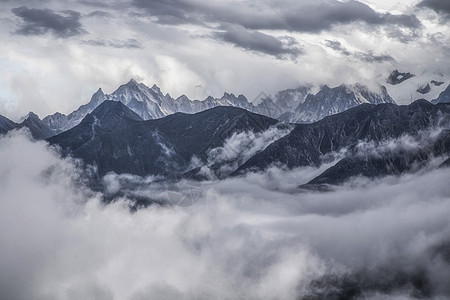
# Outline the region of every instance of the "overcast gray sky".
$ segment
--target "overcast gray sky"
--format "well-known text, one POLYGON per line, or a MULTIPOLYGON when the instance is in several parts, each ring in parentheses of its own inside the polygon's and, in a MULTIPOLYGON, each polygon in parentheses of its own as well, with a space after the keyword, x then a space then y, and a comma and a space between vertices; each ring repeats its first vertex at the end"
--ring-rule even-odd
POLYGON ((160 1, 142 0, 81 0, 77 1, 57 0, 0 0, 0 114, 16 119, 32 110, 42 117, 56 111, 68 113, 87 101, 99 86, 108 94, 132 77, 149 85, 156 84, 174 97, 184 94, 195 99, 203 99, 210 94, 219 98, 225 91, 246 95, 250 100, 261 92, 270 93, 307 83, 336 85, 343 83, 361 82, 366 84, 383 83, 390 72, 397 69, 432 78, 448 77, 450 68, 449 28, 450 8, 448 1, 434 0, 369 0, 349 1, 327 0, 263 0, 259 1, 239 0, 164 0, 160 1))

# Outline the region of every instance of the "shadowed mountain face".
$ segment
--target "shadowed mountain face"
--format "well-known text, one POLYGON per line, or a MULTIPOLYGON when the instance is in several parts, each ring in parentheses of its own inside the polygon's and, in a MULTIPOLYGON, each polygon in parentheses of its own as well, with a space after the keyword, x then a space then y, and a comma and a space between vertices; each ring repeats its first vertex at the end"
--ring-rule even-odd
POLYGON ((21 128, 25 127, 29 129, 34 139, 45 139, 53 135, 52 131, 47 125, 43 123, 39 117, 35 114, 31 112, 30 112, 25 119, 20 125, 19 123, 19 128, 21 128))
POLYGON ((11 130, 25 128, 29 130, 31 134, 34 139, 45 139, 53 135, 53 131, 41 121, 39 117, 35 113, 30 112, 23 120, 21 123, 16 123, 3 116, 0 115, 0 134, 4 134, 11 130))
POLYGON ((316 185, 327 184, 338 185, 353 177, 362 176, 370 178, 374 178, 389 175, 399 175, 406 171, 413 171, 418 170, 426 165, 432 157, 450 154, 450 130, 444 130, 437 136, 435 140, 430 140, 428 144, 423 145, 419 148, 413 149, 396 149, 396 151, 384 151, 382 150, 377 153, 359 153, 356 151, 342 159, 335 165, 331 167, 308 183, 308 185, 316 185))
MULTIPOLYGON (((419 168, 434 156, 448 155, 450 151, 450 132, 449 128, 450 105, 442 104, 434 105, 424 100, 419 100, 408 106, 399 106, 392 104, 382 104, 378 105, 364 104, 336 115, 331 116, 312 124, 295 124, 294 129, 282 137, 278 137, 243 160, 238 157, 234 158, 235 171, 232 175, 244 174, 249 171, 263 170, 272 165, 283 165, 289 168, 305 166, 319 166, 327 155, 345 150, 347 155, 343 159, 310 182, 311 185, 326 184, 339 184, 354 176, 378 177, 383 175, 396 174, 419 168), (441 128, 439 132, 432 132, 433 128, 441 128)), ((220 169, 221 165, 211 156, 222 152, 211 152, 212 149, 219 149, 231 137, 239 133, 250 132, 257 133, 264 132, 278 124, 277 120, 249 112, 243 109, 228 107, 218 107, 195 114, 177 113, 161 119, 144 121, 130 109, 119 101, 105 101, 83 119, 81 123, 70 130, 47 140, 52 144, 58 144, 66 153, 82 159, 87 163, 97 166, 100 176, 112 171, 118 173, 129 173, 143 176, 153 175, 166 177, 185 173, 188 178, 203 179, 199 167, 192 164, 194 156, 203 164, 212 160, 211 169, 220 169)))
POLYGON ((410 168, 414 162, 424 161, 432 155, 450 154, 450 144, 448 131, 443 131, 433 140, 424 145, 418 145, 419 149, 381 153, 377 156, 370 153, 363 153, 356 157, 357 146, 361 143, 372 143, 376 146, 383 142, 393 139, 398 139, 405 135, 418 136, 421 131, 437 127, 447 126, 450 119, 450 105, 433 105, 424 100, 419 100, 408 106, 398 106, 390 104, 372 105, 364 104, 340 114, 334 115, 312 124, 297 125, 291 133, 275 142, 264 150, 251 158, 233 174, 242 174, 250 170, 263 170, 274 164, 281 164, 290 168, 313 165, 319 165, 324 155, 346 149, 350 151, 350 155, 310 183, 316 184, 323 183, 339 183, 353 176, 362 175, 373 177, 390 174, 398 174, 410 168))
POLYGON ((87 163, 97 165, 100 176, 112 171, 119 173, 130 173, 140 175, 159 175, 166 176, 185 171, 189 167, 191 160, 194 155, 200 158, 205 158, 209 149, 221 146, 234 132, 250 130, 256 132, 265 130, 278 122, 274 119, 251 113, 242 109, 226 107, 219 107, 192 115, 179 113, 161 119, 144 121, 121 102, 105 101, 79 124, 72 129, 48 140, 52 144, 57 144, 67 153, 71 153, 76 157, 81 158, 87 163))
POLYGON ((0 116, 0 134, 4 134, 13 129, 17 128, 18 124, 1 115, 0 116))

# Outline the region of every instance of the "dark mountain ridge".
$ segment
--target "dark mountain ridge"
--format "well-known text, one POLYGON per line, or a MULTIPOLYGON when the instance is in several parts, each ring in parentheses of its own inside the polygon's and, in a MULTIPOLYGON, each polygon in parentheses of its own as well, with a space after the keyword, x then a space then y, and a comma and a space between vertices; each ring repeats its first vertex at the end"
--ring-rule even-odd
POLYGON ((0 115, 0 134, 4 134, 12 130, 16 129, 27 128, 30 132, 33 138, 38 140, 45 139, 53 135, 52 130, 42 122, 40 118, 34 113, 31 112, 26 115, 21 123, 16 123, 3 116, 0 115))
MULTIPOLYGON (((311 124, 294 124, 294 129, 284 137, 280 138, 239 165, 232 176, 242 175, 250 171, 262 171, 273 165, 283 165, 290 169, 303 166, 320 166, 326 156, 344 150, 348 153, 339 162, 311 181, 309 185, 330 184, 339 184, 354 176, 374 177, 393 174, 401 174, 425 163, 434 156, 448 155, 450 151, 450 133, 449 127, 450 105, 444 104, 434 105, 425 100, 419 100, 407 106, 398 106, 394 104, 363 104, 339 114, 333 115, 311 124), (399 148, 391 151, 388 147, 382 148, 384 142, 393 140, 395 145, 400 145, 401 141, 394 140, 407 136, 418 138, 426 135, 432 128, 444 128, 432 139, 419 141, 417 149, 407 149, 399 148), (360 147, 361 143, 371 143, 374 148, 373 153, 362 153, 360 147)), ((235 133, 252 131, 262 132, 280 123, 276 120, 238 108, 230 107, 218 107, 194 114, 177 113, 160 119, 144 121, 123 103, 116 101, 104 101, 78 125, 63 133, 47 140, 52 144, 60 145, 66 155, 70 154, 96 166, 101 177, 109 172, 134 174, 142 176, 153 175, 167 177, 183 175, 194 179, 203 179, 199 174, 199 168, 192 165, 192 158, 197 157, 201 162, 206 163, 211 150, 223 146, 225 141, 235 133)), ((212 165, 211 168, 219 169, 221 165, 212 165)))
POLYGON ((99 174, 103 175, 111 171, 118 173, 130 173, 143 176, 148 175, 159 175, 166 176, 185 171, 189 167, 191 160, 194 155, 202 159, 206 157, 209 149, 223 145, 223 142, 235 132, 250 130, 257 132, 265 130, 278 122, 274 119, 251 113, 243 109, 228 107, 218 107, 195 114, 178 113, 159 119, 143 121, 126 106, 119 102, 105 101, 89 115, 85 117, 81 123, 70 130, 47 140, 51 143, 59 145, 65 153, 82 159, 87 163, 97 166, 99 174), (117 121, 111 122, 111 117, 117 121))
MULTIPOLYGON (((325 155, 347 149, 352 153, 360 142, 372 142, 377 143, 406 135, 417 136, 420 131, 440 126, 447 126, 450 119, 450 105, 434 105, 425 100, 419 100, 407 106, 398 106, 391 104, 382 104, 378 105, 364 104, 339 114, 327 117, 318 122, 312 124, 296 125, 291 133, 275 142, 261 152, 252 157, 237 170, 233 175, 237 175, 252 171, 264 170, 270 166, 276 164, 284 165, 289 168, 314 165, 320 165, 325 155)), ((335 166, 339 171, 321 181, 320 183, 339 183, 353 176, 360 175, 366 175, 370 177, 389 174, 398 174, 406 170, 407 166, 418 159, 426 160, 431 155, 424 155, 430 148, 435 150, 429 154, 442 155, 450 153, 450 145, 448 132, 444 130, 441 136, 436 139, 433 144, 423 146, 424 150, 418 153, 403 153, 403 156, 407 156, 403 161, 399 160, 393 165, 394 158, 389 159, 389 152, 378 161, 368 155, 357 159, 351 155, 345 158, 335 166), (394 167, 388 168, 389 163, 394 167), (359 167, 365 164, 367 165, 363 168, 359 167), (367 171, 371 165, 371 170, 367 171), (352 172, 348 171, 353 168, 352 172)), ((317 179, 310 183, 319 183, 317 179)))

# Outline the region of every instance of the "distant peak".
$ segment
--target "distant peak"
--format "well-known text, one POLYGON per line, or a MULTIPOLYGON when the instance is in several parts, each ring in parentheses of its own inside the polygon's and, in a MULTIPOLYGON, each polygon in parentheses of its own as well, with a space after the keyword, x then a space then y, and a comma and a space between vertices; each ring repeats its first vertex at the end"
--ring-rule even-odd
POLYGON ((26 114, 26 115, 19 119, 19 123, 21 123, 40 122, 41 120, 38 115, 30 111, 30 112, 26 114))
POLYGON ((127 83, 122 85, 122 87, 129 87, 127 88, 133 87, 131 88, 138 87, 139 85, 139 83, 134 79, 130 79, 128 83, 127 81, 127 83))
POLYGON ((95 95, 104 95, 103 91, 102 90, 100 86, 99 88, 96 92, 96 93, 93 94, 95 95))
POLYGON ((177 100, 191 100, 184 94, 183 94, 176 99, 177 100))
POLYGON ((230 93, 224 92, 223 98, 230 98, 228 97, 236 98, 236 96, 232 93, 230 93))
POLYGON ((108 100, 104 100, 96 109, 95 108, 91 114, 97 116, 101 116, 101 118, 112 115, 117 114, 121 112, 125 112, 125 113, 134 115, 136 114, 123 103, 120 101, 108 100))
POLYGON ((24 120, 40 120, 39 116, 36 114, 30 111, 23 119, 24 120))
POLYGON ((85 123, 98 125, 105 128, 115 128, 121 124, 129 122, 129 120, 136 121, 143 121, 140 117, 123 103, 119 101, 109 100, 105 100, 81 121, 85 123))

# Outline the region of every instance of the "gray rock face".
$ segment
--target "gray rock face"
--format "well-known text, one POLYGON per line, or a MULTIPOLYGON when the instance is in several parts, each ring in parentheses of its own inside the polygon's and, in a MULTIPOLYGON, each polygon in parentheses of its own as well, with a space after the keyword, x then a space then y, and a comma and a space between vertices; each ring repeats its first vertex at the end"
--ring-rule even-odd
POLYGON ((436 99, 431 102, 435 104, 440 103, 450 103, 450 85, 442 92, 441 92, 437 99, 436 99))
POLYGON ((47 126, 52 130, 54 135, 72 128, 76 125, 80 123, 83 118, 89 113, 91 112, 106 99, 106 96, 100 88, 91 98, 90 102, 86 104, 79 107, 78 109, 66 116, 66 115, 60 113, 56 113, 48 116, 43 119, 43 123, 47 126))
POLYGON ((268 97, 262 98, 260 102, 254 107, 253 111, 274 118, 284 121, 291 122, 296 121, 290 117, 292 112, 297 108, 299 104, 303 103, 309 94, 311 90, 311 86, 301 86, 295 89, 289 89, 278 92, 272 97, 268 97))
POLYGON ((441 81, 431 80, 431 84, 433 84, 435 86, 440 86, 445 83, 441 81))
POLYGON ((389 76, 386 82, 392 85, 396 85, 401 83, 415 76, 415 75, 408 72, 404 73, 399 72, 398 70, 394 70, 389 76))
POLYGON ((417 89, 417 92, 421 94, 426 94, 430 92, 431 91, 431 87, 430 84, 428 84, 426 85, 421 87, 417 89))

